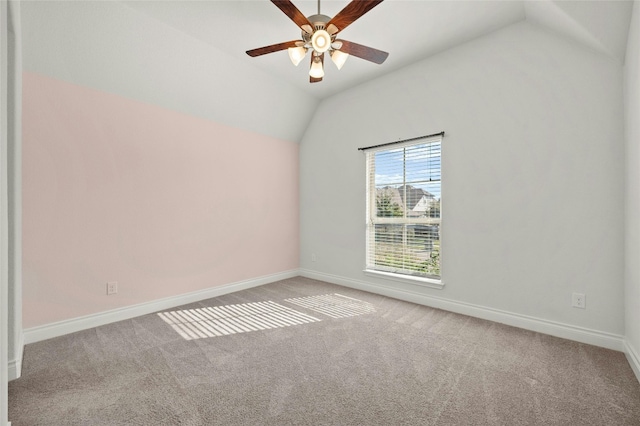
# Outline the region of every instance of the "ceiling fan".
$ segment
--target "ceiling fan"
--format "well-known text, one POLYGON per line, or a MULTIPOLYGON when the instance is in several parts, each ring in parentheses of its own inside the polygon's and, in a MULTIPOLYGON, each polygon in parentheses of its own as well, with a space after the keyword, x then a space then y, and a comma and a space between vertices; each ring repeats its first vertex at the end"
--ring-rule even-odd
POLYGON ((320 14, 320 0, 318 0, 318 14, 305 17, 290 0, 270 0, 302 30, 302 39, 284 42, 246 51, 249 56, 254 57, 287 49, 291 60, 296 67, 304 58, 308 50, 311 50, 311 64, 309 74, 311 83, 322 81, 324 74, 324 56, 327 51, 338 69, 341 69, 347 59, 351 55, 379 64, 383 63, 388 56, 386 52, 345 40, 337 39, 337 34, 349 25, 383 1, 384 0, 353 0, 333 18, 320 14))

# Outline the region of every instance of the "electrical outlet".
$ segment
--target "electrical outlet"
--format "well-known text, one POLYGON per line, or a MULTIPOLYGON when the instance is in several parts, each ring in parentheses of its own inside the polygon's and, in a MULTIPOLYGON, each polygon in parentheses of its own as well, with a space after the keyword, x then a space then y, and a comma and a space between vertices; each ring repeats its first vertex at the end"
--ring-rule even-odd
POLYGON ((107 285, 107 295, 110 295, 117 294, 118 290, 118 282, 108 282, 107 285))
POLYGON ((311 258, 312 262, 316 262, 317 260, 316 254, 314 252, 311 256, 311 258))
POLYGON ((572 306, 576 308, 586 309, 586 298, 585 294, 581 293, 573 293, 572 296, 572 306))

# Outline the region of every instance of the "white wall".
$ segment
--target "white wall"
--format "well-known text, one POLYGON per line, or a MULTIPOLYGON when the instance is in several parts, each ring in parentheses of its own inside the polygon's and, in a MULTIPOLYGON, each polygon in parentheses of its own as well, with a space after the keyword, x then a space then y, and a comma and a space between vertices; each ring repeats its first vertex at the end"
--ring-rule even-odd
POLYGON ((623 206, 624 202, 622 68, 617 61, 524 21, 325 100, 321 104, 301 144, 301 267, 307 275, 378 290, 385 288, 425 296, 425 304, 441 299, 474 308, 466 311, 511 313, 523 320, 568 327, 578 333, 594 333, 612 341, 593 343, 620 347, 624 330, 623 279, 623 206), (441 131, 447 132, 443 142, 443 290, 429 289, 365 276, 365 161, 357 148, 441 131), (586 293, 586 310, 571 308, 571 292, 586 293))
POLYGON ((8 258, 9 305, 8 309, 9 319, 8 353, 9 365, 9 380, 20 378, 23 348, 22 309, 22 93, 21 2, 12 0, 9 4, 10 19, 9 26, 9 50, 8 61, 9 65, 8 82, 8 144, 7 148, 8 174, 8 203, 9 207, 8 228, 9 247, 8 258))
POLYGON ((625 91, 626 153, 626 242, 625 251, 626 255, 625 282, 625 320, 628 358, 635 371, 636 375, 640 379, 640 6, 635 2, 627 46, 627 51, 624 74, 625 91))
POLYGON ((8 30, 8 2, 2 0, 0 4, 0 425, 7 425, 8 415, 7 397, 8 391, 8 375, 7 371, 8 353, 8 241, 8 232, 7 219, 8 215, 7 196, 8 180, 6 159, 8 135, 7 127, 8 119, 7 109, 8 105, 8 30))

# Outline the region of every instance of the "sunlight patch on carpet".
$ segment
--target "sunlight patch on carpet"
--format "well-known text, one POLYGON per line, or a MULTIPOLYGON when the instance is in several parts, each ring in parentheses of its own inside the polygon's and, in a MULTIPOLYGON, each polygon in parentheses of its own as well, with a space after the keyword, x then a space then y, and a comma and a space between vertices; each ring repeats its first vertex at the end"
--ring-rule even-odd
POLYGON ((279 328, 321 321, 322 320, 271 301, 250 303, 191 309, 158 313, 158 315, 186 340, 190 340, 228 335, 239 333, 279 328))
POLYGON ((336 294, 329 294, 313 296, 285 299, 286 301, 297 305, 334 318, 340 318, 356 316, 375 312, 375 307, 371 304, 367 302, 335 293, 336 294))

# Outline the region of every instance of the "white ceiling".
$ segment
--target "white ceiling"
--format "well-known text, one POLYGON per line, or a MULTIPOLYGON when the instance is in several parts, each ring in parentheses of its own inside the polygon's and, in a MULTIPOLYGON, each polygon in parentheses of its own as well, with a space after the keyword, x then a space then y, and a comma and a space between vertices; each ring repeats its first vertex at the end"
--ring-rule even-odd
MULTIPOLYGON (((126 1, 126 5, 245 62, 247 67, 256 67, 303 90, 318 99, 323 99, 345 89, 388 73, 442 51, 514 23, 525 20, 566 36, 590 48, 623 62, 633 1, 553 1, 549 0, 527 1, 454 1, 386 0, 341 32, 341 38, 389 52, 389 57, 384 64, 378 65, 352 56, 339 72, 329 60, 325 62, 325 78, 321 83, 309 84, 307 60, 295 67, 290 63, 286 50, 254 58, 247 56, 245 50, 300 38, 300 31, 294 23, 272 3, 266 0, 218 1, 166 1, 126 1)), ((332 17, 348 4, 348 0, 322 0, 321 13, 332 17)), ((317 0, 292 0, 300 11, 307 16, 317 13, 317 0)))

